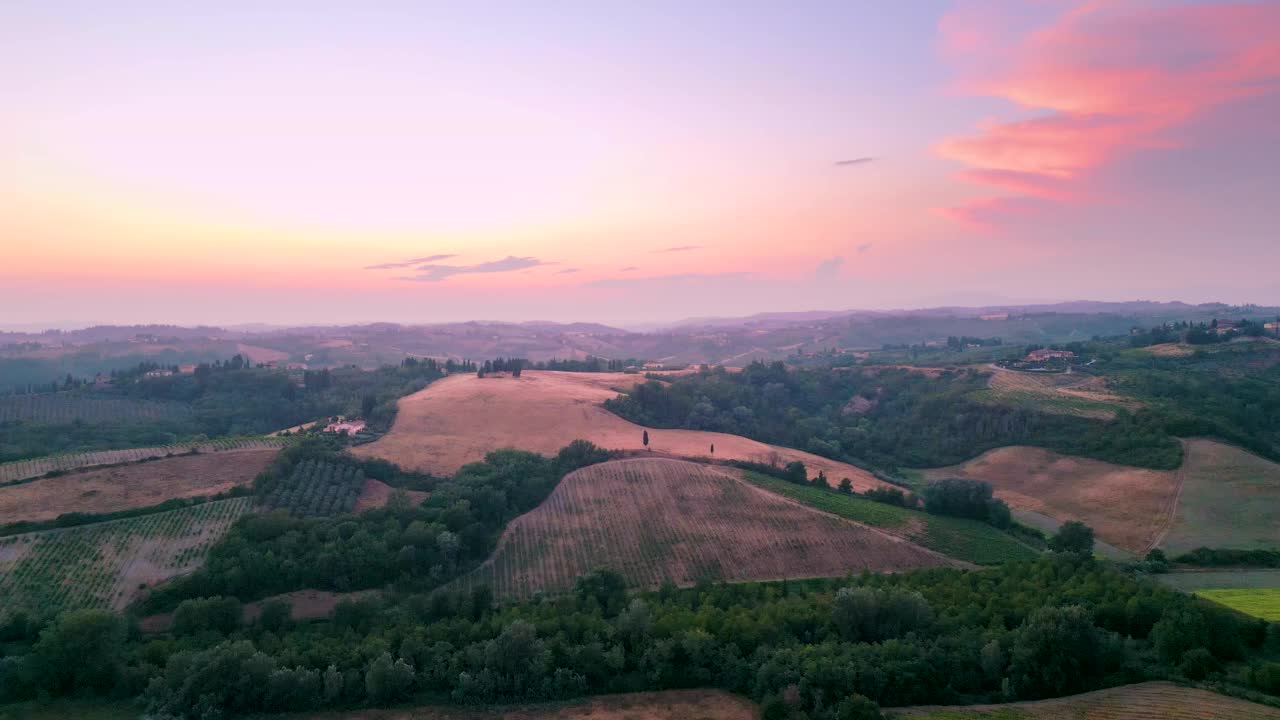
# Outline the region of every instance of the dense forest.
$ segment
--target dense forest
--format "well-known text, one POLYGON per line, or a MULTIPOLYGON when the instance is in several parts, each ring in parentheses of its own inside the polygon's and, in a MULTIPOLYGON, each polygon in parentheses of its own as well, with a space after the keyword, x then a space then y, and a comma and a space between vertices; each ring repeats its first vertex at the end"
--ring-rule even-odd
POLYGON ((163 419, 93 418, 54 423, 20 419, 0 423, 0 462, 56 453, 169 444, 190 439, 264 434, 337 414, 366 418, 370 432, 386 431, 394 420, 397 399, 420 389, 451 371, 474 371, 474 365, 407 358, 398 365, 367 371, 355 367, 294 373, 283 370, 251 366, 238 355, 226 362, 198 365, 193 373, 149 376, 145 372, 121 371, 109 386, 97 389, 85 388, 56 392, 61 404, 104 398, 133 400, 141 403, 188 408, 189 412, 163 419))
POLYGON ((1080 554, 1062 553, 985 571, 933 570, 835 580, 711 586, 628 594, 616 572, 598 571, 580 579, 572 595, 496 608, 483 586, 470 593, 393 594, 341 603, 330 621, 295 625, 282 601, 269 602, 254 623, 242 624, 239 600, 222 597, 190 599, 178 605, 171 634, 142 636, 125 619, 105 611, 74 611, 45 624, 16 616, 0 627, 0 700, 73 693, 139 697, 152 717, 211 718, 240 713, 381 705, 410 699, 478 703, 563 699, 596 693, 691 687, 720 687, 761 701, 765 718, 877 718, 879 706, 1043 698, 1160 677, 1204 681, 1239 692, 1280 693, 1280 627, 1234 614, 1080 554))
POLYGON ((649 381, 606 403, 607 408, 634 422, 655 427, 709 430, 743 435, 765 442, 793 447, 826 457, 887 469, 949 465, 996 447, 1019 444, 1043 446, 1060 452, 1132 465, 1168 469, 1181 463, 1181 448, 1160 417, 1146 411, 1122 412, 1111 422, 975 400, 968 395, 986 386, 987 375, 969 370, 951 370, 932 375, 900 369, 833 368, 791 371, 781 363, 754 363, 734 374, 718 367, 664 382, 649 381))

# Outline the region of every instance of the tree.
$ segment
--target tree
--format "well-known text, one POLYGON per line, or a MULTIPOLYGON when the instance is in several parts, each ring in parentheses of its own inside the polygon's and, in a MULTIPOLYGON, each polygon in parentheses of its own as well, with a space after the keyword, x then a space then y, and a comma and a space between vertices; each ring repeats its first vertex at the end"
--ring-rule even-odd
POLYGON ((598 606, 606 615, 611 617, 622 611, 626 600, 626 586, 625 579, 615 571, 607 569, 598 569, 580 577, 575 581, 574 590, 580 605, 585 607, 598 606))
POLYGON ((1209 626, 1202 612, 1192 608, 1182 610, 1166 611, 1161 620, 1154 625, 1150 634, 1161 661, 1171 666, 1181 661, 1188 652, 1194 649, 1207 647, 1210 643, 1209 626))
POLYGON ((1049 540, 1049 548, 1055 552, 1083 554, 1087 555, 1092 553, 1094 545, 1094 532, 1090 527, 1079 521, 1067 521, 1061 526, 1056 534, 1049 540))
POLYGON ((367 394, 362 397, 361 410, 361 417, 368 419, 372 414, 377 405, 377 398, 373 395, 367 394))
POLYGON ((850 479, 846 477, 841 480, 838 486, 839 492, 852 495, 853 491, 852 483, 850 479))
POLYGON ((784 471, 785 479, 796 484, 807 484, 807 471, 803 463, 799 461, 792 461, 786 465, 784 471))
POLYGON ((55 691, 106 691, 113 686, 121 670, 126 636, 126 629, 120 617, 104 610, 77 610, 62 614, 55 623, 41 634, 34 650, 39 665, 42 684, 55 691))
POLYGON ((874 702, 862 695, 854 693, 848 696, 837 706, 835 716, 836 720, 882 720, 883 716, 878 705, 874 702))
POLYGON ((275 599, 263 603, 257 622, 258 626, 265 631, 279 633, 288 629, 291 625, 291 604, 287 600, 275 599))
POLYGON ((371 703, 382 704, 403 698, 409 693, 414 679, 414 669, 401 658, 393 661, 389 652, 384 652, 371 663, 366 673, 366 692, 371 703))
POLYGON ((642 436, 642 441, 644 446, 648 449, 649 443, 649 435, 647 430, 644 430, 642 436))
POLYGON ((710 446, 710 454, 714 456, 715 450, 715 446, 713 442, 710 446))
POLYGON ((1102 638, 1087 609, 1079 605, 1066 607, 1045 607, 1034 612, 1018 630, 1012 651, 1009 672, 1019 697, 1035 699, 1084 691, 1087 679, 1097 677, 1102 665, 1102 638))

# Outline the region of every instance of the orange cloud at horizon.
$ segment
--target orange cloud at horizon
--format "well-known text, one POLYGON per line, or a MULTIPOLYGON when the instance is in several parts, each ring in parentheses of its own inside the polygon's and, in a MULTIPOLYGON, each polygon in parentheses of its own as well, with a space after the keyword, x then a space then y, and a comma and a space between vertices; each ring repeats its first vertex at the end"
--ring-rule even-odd
MULTIPOLYGON (((976 134, 947 138, 934 148, 940 156, 968 166, 957 175, 963 182, 1012 192, 1010 197, 984 197, 944 209, 941 214, 971 226, 991 228, 1008 212, 1025 213, 1029 204, 1015 201, 1021 196, 1072 202, 1091 199, 1090 178, 1122 155, 1136 149, 1176 148, 1184 144, 1176 129, 1194 119, 1226 104, 1274 91, 1280 68, 1280 4, 1239 3, 1204 5, 1123 4, 1097 1, 1068 3, 1055 17, 1029 28, 1012 30, 1016 23, 984 6, 964 5, 940 22, 944 53, 967 68, 959 84, 963 92, 1003 99, 1036 116, 982 122, 976 134)), ((1027 7, 1005 6, 1008 12, 1027 7)))

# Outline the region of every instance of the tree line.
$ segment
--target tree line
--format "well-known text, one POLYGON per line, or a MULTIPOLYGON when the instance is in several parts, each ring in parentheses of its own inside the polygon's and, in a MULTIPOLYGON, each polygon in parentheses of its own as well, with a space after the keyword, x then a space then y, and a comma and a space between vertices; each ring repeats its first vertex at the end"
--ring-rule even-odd
POLYGON ((762 717, 825 720, 880 717, 878 706, 996 702, 1051 697, 1152 679, 1207 681, 1228 689, 1280 694, 1280 633, 1277 626, 1244 617, 1081 554, 1058 553, 983 571, 936 569, 828 580, 700 586, 628 593, 618 574, 604 569, 580 578, 571 594, 498 607, 483 586, 468 593, 400 593, 343 602, 328 621, 294 624, 286 603, 270 602, 254 622, 242 622, 238 598, 191 598, 177 606, 171 633, 155 636, 139 635, 124 617, 100 610, 68 612, 46 624, 16 617, 1 625, 0 699, 96 693, 138 698, 151 718, 205 718, 247 713, 352 708, 423 699, 467 704, 568 699, 588 694, 715 686, 762 702, 762 717))

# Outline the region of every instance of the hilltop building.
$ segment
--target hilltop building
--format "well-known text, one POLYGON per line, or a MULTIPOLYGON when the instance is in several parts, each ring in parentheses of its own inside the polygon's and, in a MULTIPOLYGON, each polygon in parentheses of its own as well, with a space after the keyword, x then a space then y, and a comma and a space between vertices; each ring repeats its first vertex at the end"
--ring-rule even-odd
POLYGON ((1075 353, 1071 351, 1048 349, 1040 349, 1029 352, 1025 359, 1032 362, 1042 362, 1053 359, 1071 359, 1075 357, 1075 353))

